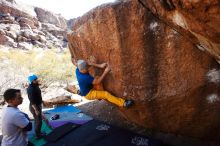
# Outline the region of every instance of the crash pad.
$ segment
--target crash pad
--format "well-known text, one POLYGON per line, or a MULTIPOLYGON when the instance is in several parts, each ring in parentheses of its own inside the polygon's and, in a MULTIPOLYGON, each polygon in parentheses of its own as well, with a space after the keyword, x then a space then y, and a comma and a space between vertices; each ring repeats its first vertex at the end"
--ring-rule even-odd
POLYGON ((63 125, 54 129, 53 130, 53 131, 46 136, 45 135, 45 140, 49 142, 54 142, 61 138, 74 129, 80 126, 80 125, 72 123, 67 123, 63 125))
MULTIPOLYGON (((39 139, 36 139, 36 138, 34 130, 34 123, 32 120, 32 126, 33 124, 32 128, 33 127, 31 131, 29 132, 28 133, 28 138, 30 142, 34 144, 34 146, 41 146, 45 144, 46 142, 43 138, 39 139)), ((42 123, 41 132, 48 134, 52 131, 52 127, 51 129, 44 121, 42 123)))
POLYGON ((81 112, 81 110, 77 108, 72 105, 67 105, 63 106, 57 106, 57 107, 46 110, 43 110, 43 113, 47 112, 51 112, 49 113, 54 112, 73 112, 77 113, 81 112))
POLYGON ((48 112, 44 113, 44 114, 49 121, 49 125, 53 128, 55 128, 63 125, 69 122, 77 124, 81 124, 81 125, 86 123, 91 120, 92 120, 92 117, 89 116, 83 113, 67 112, 48 112), (52 117, 56 116, 55 115, 59 115, 59 118, 55 120, 54 121, 52 117))
POLYGON ((93 120, 73 130, 59 140, 55 142, 49 142, 44 146, 61 146, 59 145, 72 146, 74 145, 79 146, 162 146, 162 143, 159 141, 143 136, 124 129, 119 128, 96 120, 93 120))

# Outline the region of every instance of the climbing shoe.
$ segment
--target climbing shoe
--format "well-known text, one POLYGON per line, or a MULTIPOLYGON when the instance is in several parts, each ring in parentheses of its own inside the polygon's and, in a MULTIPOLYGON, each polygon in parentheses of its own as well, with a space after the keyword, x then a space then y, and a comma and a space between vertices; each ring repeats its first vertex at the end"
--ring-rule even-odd
POLYGON ((125 100, 124 105, 124 107, 128 108, 129 107, 133 105, 134 103, 134 101, 130 99, 131 100, 125 100))

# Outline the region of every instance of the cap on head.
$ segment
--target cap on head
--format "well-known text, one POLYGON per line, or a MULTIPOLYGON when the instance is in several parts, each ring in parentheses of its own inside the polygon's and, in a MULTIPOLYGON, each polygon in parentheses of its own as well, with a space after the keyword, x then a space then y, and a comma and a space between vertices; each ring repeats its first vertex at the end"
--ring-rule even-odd
POLYGON ((28 75, 28 80, 30 84, 39 77, 36 76, 38 75, 33 74, 29 76, 28 75))
POLYGON ((77 66, 79 70, 87 69, 88 67, 88 63, 87 65, 86 61, 82 60, 78 60, 77 62, 77 66))

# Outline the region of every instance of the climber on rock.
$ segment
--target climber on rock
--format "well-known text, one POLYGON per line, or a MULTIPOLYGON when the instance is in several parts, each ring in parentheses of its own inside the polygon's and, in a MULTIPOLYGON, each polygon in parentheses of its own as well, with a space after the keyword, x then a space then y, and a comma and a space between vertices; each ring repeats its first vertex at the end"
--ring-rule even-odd
POLYGON ((103 99, 108 101, 120 107, 125 107, 127 108, 133 105, 133 100, 128 100, 121 98, 116 97, 112 95, 108 92, 104 90, 103 90, 102 86, 100 86, 105 76, 109 73, 110 69, 109 65, 106 63, 98 64, 90 62, 87 63, 86 61, 82 60, 78 60, 76 64, 77 66, 76 73, 76 77, 78 81, 80 89, 80 94, 81 96, 85 96, 85 98, 89 100, 93 100, 98 99, 98 100, 103 99), (93 77, 89 74, 88 70, 90 66, 93 66, 97 68, 104 69, 104 71, 101 76, 93 77))

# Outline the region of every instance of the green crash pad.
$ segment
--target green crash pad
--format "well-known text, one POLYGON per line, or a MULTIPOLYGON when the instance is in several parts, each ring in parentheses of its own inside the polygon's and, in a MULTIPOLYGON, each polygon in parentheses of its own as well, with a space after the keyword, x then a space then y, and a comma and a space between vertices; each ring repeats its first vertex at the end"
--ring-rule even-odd
MULTIPOLYGON (((43 138, 37 140, 35 135, 34 132, 34 122, 32 122, 33 127, 31 132, 28 133, 29 137, 29 141, 35 145, 33 146, 42 146, 47 143, 43 138)), ((42 123, 41 132, 48 134, 52 131, 52 127, 51 129, 44 121, 42 123)))

